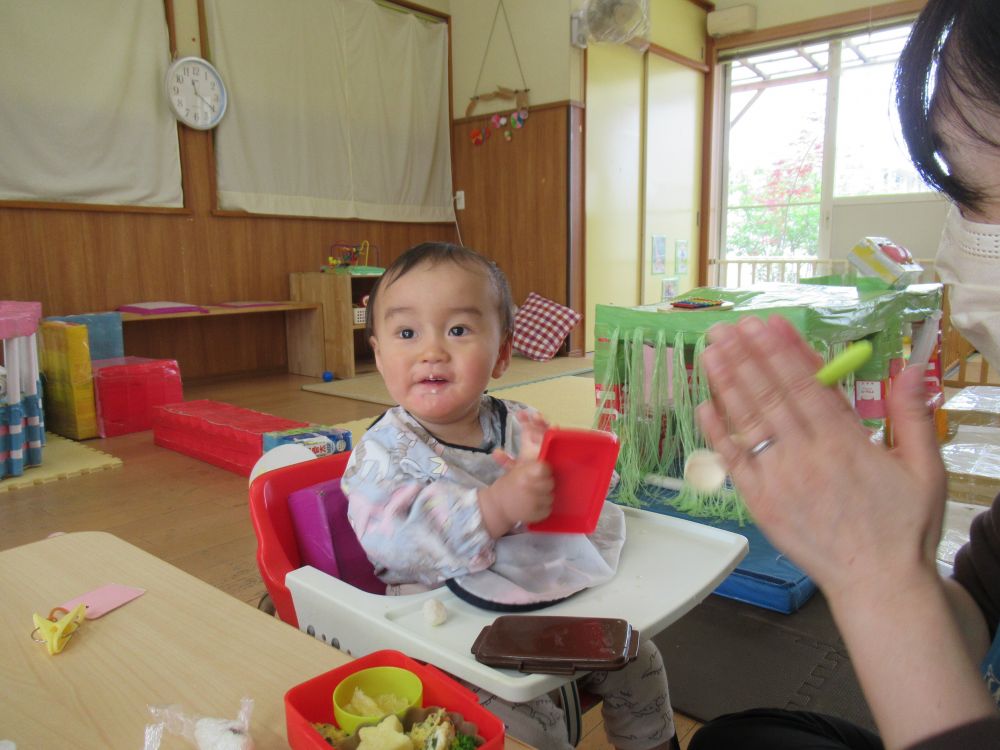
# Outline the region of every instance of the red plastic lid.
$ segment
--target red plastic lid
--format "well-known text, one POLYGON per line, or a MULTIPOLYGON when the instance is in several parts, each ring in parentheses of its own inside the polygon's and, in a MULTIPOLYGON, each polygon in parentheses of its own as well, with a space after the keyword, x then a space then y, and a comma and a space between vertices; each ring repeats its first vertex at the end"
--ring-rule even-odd
POLYGON ((530 531, 560 533, 592 533, 596 527, 608 490, 619 451, 619 441, 615 434, 607 431, 560 428, 550 428, 544 436, 539 458, 550 465, 555 481, 555 494, 552 512, 545 520, 527 526, 530 531))

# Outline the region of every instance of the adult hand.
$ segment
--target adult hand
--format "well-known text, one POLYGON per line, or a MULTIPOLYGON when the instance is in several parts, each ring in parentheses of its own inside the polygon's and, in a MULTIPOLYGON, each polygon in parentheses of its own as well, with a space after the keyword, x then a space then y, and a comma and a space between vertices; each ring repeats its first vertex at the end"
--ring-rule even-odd
POLYGON ((926 406, 922 368, 906 368, 894 382, 888 405, 895 443, 893 450, 874 445, 839 389, 821 386, 814 377, 820 360, 785 320, 776 316, 765 322, 747 317, 737 325, 713 327, 702 360, 714 397, 699 408, 698 418, 710 443, 721 453, 753 516, 771 540, 808 572, 826 595, 887 748, 903 748, 950 728, 995 715, 995 707, 984 687, 934 564, 934 551, 939 538, 945 497, 945 473, 926 406))
POLYGON ((710 343, 701 360, 712 390, 712 400, 700 406, 696 415, 709 442, 723 457, 754 518, 774 544, 787 553, 833 598, 845 591, 856 597, 866 584, 895 584, 934 569, 934 552, 939 538, 945 497, 945 472, 926 405, 921 368, 908 368, 895 381, 888 403, 895 444, 891 450, 875 444, 838 388, 824 387, 814 377, 822 361, 785 319, 775 315, 766 321, 747 316, 736 325, 718 325, 709 332, 710 343), (750 449, 766 440, 771 443, 755 456, 750 449))

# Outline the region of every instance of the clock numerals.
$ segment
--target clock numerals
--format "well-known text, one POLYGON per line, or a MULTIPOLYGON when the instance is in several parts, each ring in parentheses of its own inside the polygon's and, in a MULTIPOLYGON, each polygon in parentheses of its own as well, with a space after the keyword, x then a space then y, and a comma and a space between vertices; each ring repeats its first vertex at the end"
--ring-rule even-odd
POLYGON ((199 58, 184 58, 171 65, 166 81, 168 100, 175 114, 183 123, 198 129, 208 129, 218 124, 226 110, 226 93, 224 83, 210 64, 199 58))

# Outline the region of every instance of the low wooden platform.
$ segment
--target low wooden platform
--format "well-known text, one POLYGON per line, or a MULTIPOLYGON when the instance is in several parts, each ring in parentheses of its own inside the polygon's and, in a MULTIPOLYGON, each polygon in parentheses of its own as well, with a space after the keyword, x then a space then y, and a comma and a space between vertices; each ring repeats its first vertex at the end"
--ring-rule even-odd
POLYGON ((206 312, 181 312, 145 314, 121 313, 126 353, 135 355, 175 359, 179 362, 185 378, 200 379, 243 371, 272 371, 283 365, 289 373, 319 378, 326 369, 324 359, 324 325, 321 304, 312 302, 277 301, 241 306, 207 305, 206 312), (277 348, 283 336, 285 357, 277 348), (280 321, 274 320, 279 313, 283 316, 283 329, 280 321))

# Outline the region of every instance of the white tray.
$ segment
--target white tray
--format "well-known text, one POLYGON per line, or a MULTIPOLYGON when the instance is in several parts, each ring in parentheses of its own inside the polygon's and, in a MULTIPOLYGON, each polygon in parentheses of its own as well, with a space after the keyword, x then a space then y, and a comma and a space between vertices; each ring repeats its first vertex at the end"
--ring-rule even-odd
MULTIPOLYGON (((499 615, 464 602, 446 588, 404 596, 380 596, 362 591, 307 565, 286 575, 301 629, 356 656, 387 648, 397 649, 514 702, 527 700, 549 691, 568 681, 565 677, 521 673, 489 667, 476 661, 470 650, 477 635, 499 615), (431 597, 442 601, 449 614, 445 623, 435 628, 424 621, 422 604, 431 597)), ((719 529, 642 510, 625 508, 627 535, 616 577, 610 582, 582 592, 561 603, 539 610, 537 614, 626 618, 644 639, 652 638, 703 600, 739 563, 749 549, 745 537, 719 529)))

